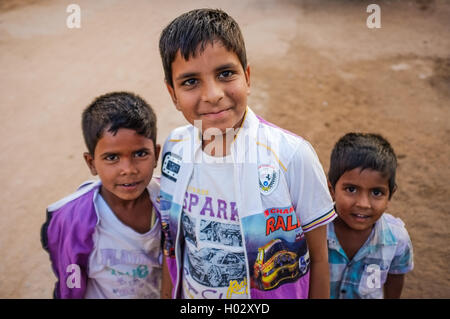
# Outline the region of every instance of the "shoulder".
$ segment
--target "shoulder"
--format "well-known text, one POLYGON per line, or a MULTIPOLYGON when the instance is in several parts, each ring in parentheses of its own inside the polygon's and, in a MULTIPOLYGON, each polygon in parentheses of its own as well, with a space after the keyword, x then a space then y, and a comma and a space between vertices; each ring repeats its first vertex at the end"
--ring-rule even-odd
POLYGON ((189 124, 187 125, 176 128, 170 132, 168 136, 165 141, 165 145, 170 145, 178 143, 189 140, 191 135, 192 135, 194 128, 192 125, 189 124))
POLYGON ((315 151, 311 144, 306 139, 287 130, 281 128, 255 115, 258 127, 257 143, 268 143, 260 146, 266 146, 275 152, 279 154, 280 160, 289 163, 295 159, 310 159, 315 157, 315 151))
POLYGON ((388 213, 384 213, 381 217, 384 223, 385 227, 387 227, 392 235, 395 239, 397 241, 404 244, 410 242, 410 238, 404 222, 399 218, 392 215, 388 213))
POLYGON ((171 154, 176 157, 183 156, 192 152, 191 150, 195 143, 195 138, 194 140, 195 132, 195 128, 190 124, 185 126, 179 127, 170 132, 164 143, 162 151, 162 160, 163 162, 167 154, 171 154))
POLYGON ((147 185, 147 189, 149 193, 150 199, 154 207, 159 211, 159 201, 160 187, 160 183, 161 177, 159 176, 153 176, 148 186, 147 185))
POLYGON ((82 183, 75 192, 67 196, 48 206, 47 210, 51 212, 56 211, 66 206, 71 206, 75 205, 81 201, 101 185, 101 181, 90 180, 82 183))
POLYGON ((392 215, 388 213, 383 213, 382 217, 381 217, 391 230, 405 230, 406 232, 405 223, 399 217, 395 217, 392 215))
POLYGON ((43 247, 48 250, 57 248, 61 239, 66 243, 71 243, 74 241, 90 236, 94 229, 98 221, 93 200, 95 192, 100 185, 100 181, 90 181, 82 184, 80 188, 72 194, 54 203, 47 207, 47 215, 46 220, 41 229, 41 239, 43 247))
POLYGON ((395 251, 389 269, 389 274, 404 274, 412 270, 414 266, 413 257, 413 247, 408 233, 402 220, 391 215, 386 213, 384 213, 382 217, 385 227, 389 229, 389 231, 384 233, 389 234, 394 238, 394 243, 395 251))
POLYGON ((279 127, 272 123, 267 121, 259 116, 255 115, 253 120, 254 124, 258 126, 258 136, 269 141, 274 142, 283 142, 287 143, 286 147, 291 147, 295 148, 299 145, 304 145, 309 144, 305 139, 289 131, 279 127))
POLYGON ((89 224, 96 224, 97 220, 97 216, 93 201, 94 194, 101 184, 101 181, 90 181, 82 184, 79 189, 75 192, 50 205, 47 207, 48 217, 48 222, 51 227, 59 225, 59 227, 72 227, 77 224, 83 225, 83 227, 89 224))

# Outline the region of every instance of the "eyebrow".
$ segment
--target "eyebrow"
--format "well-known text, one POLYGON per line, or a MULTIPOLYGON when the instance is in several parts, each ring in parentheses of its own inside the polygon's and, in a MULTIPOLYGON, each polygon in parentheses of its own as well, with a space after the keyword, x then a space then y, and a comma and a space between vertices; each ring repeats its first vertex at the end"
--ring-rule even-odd
MULTIPOLYGON (((197 76, 201 73, 197 72, 187 72, 180 74, 177 78, 176 76, 175 81, 177 81, 188 78, 197 76)), ((236 68, 238 65, 234 63, 226 63, 228 64, 221 65, 214 69, 215 72, 223 71, 223 70, 236 68)))
MULTIPOLYGON (((123 153, 116 151, 109 151, 101 154, 100 157, 103 157, 111 155, 120 155, 123 153)), ((151 151, 152 150, 146 147, 143 147, 132 151, 132 153, 140 152, 141 151, 145 151, 150 153, 151 151)))
MULTIPOLYGON (((346 183, 342 183, 343 188, 344 187, 348 187, 350 186, 354 187, 358 187, 359 188, 360 186, 356 184, 348 182, 346 183)), ((380 185, 382 184, 376 186, 369 188, 371 189, 373 189, 378 188, 376 189, 384 188, 388 189, 389 187, 385 185, 380 185)))
POLYGON ((215 71, 221 71, 226 69, 230 69, 238 67, 238 65, 234 63, 229 63, 222 65, 216 68, 215 71))
POLYGON ((107 152, 100 154, 99 157, 102 158, 109 157, 107 156, 114 155, 118 155, 118 153, 116 152, 107 152))
POLYGON ((191 72, 187 72, 189 73, 184 73, 180 75, 175 79, 176 81, 188 78, 197 76, 200 73, 191 72))

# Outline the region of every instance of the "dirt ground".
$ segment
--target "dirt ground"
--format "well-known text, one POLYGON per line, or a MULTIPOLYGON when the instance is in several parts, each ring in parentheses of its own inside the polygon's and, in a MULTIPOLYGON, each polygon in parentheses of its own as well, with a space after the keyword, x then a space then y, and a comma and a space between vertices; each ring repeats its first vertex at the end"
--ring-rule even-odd
POLYGON ((413 241, 415 269, 407 275, 402 298, 450 298, 449 250, 450 164, 450 2, 443 0, 380 1, 284 0, 183 1, 55 0, 0 0, 0 136, 4 136, 0 144, 0 201, 0 298, 50 298, 55 279, 46 253, 42 250, 39 239, 40 226, 44 222, 46 206, 70 193, 83 181, 91 177, 82 159, 84 148, 80 126, 81 110, 96 96, 114 90, 128 90, 141 94, 155 109, 159 120, 158 140, 162 143, 170 130, 186 122, 172 105, 163 83, 163 73, 158 51, 159 33, 167 23, 182 12, 201 7, 219 7, 230 13, 240 24, 245 37, 250 65, 252 91, 248 104, 266 119, 309 140, 315 148, 326 172, 332 147, 339 137, 349 131, 377 132, 385 136, 392 144, 399 157, 398 190, 390 202, 389 212, 403 219, 413 241), (369 29, 366 25, 367 5, 375 2, 381 6, 381 29, 369 29), (77 3, 81 9, 81 29, 71 29, 66 26, 67 5, 77 3))

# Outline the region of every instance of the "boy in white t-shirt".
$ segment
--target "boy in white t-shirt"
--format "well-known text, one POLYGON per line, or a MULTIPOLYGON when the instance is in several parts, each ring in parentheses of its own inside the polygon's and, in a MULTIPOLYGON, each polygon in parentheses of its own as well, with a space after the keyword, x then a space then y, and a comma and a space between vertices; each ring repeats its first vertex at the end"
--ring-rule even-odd
POLYGON ((88 150, 83 156, 92 174, 100 176, 100 181, 92 181, 85 183, 73 194, 49 206, 47 210, 47 222, 43 225, 41 236, 43 246, 49 253, 53 269, 58 280, 54 292, 54 298, 159 298, 160 292, 162 253, 161 252, 161 229, 157 197, 159 193, 159 181, 152 177, 161 147, 156 144, 156 117, 150 106, 139 96, 125 92, 115 92, 98 97, 84 111, 82 117, 83 134, 88 150))
POLYGON ((247 105, 250 83, 250 69, 246 61, 245 47, 239 25, 222 10, 198 9, 183 14, 170 23, 162 32, 160 40, 160 51, 163 63, 167 88, 176 107, 190 124, 174 130, 164 143, 160 199, 163 231, 165 237, 162 297, 187 298, 326 298, 330 295, 325 225, 335 217, 332 201, 327 186, 325 175, 315 152, 308 142, 267 122, 255 115, 247 105))

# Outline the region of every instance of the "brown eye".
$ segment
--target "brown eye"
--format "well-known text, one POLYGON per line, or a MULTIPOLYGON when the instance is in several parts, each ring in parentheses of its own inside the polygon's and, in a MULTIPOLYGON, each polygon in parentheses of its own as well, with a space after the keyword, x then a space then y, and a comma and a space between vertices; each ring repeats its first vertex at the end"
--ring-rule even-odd
POLYGON ((356 191, 356 187, 350 186, 349 186, 345 188, 346 191, 350 193, 355 193, 356 191))
POLYGON ((222 71, 218 76, 219 79, 225 79, 230 78, 233 74, 234 76, 234 72, 230 70, 225 70, 227 71, 222 71))
POLYGON ((111 154, 104 157, 106 158, 103 158, 107 161, 114 161, 118 160, 118 156, 115 154, 111 154))
POLYGON ((375 197, 379 197, 384 195, 384 192, 382 190, 378 189, 374 189, 373 191, 372 189, 372 193, 375 197))
POLYGON ((192 78, 193 79, 188 79, 182 82, 180 86, 191 87, 197 84, 198 82, 197 80, 192 78))
POLYGON ((135 157, 144 157, 148 155, 149 153, 146 151, 138 151, 136 152, 135 153, 135 157))

